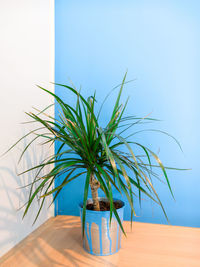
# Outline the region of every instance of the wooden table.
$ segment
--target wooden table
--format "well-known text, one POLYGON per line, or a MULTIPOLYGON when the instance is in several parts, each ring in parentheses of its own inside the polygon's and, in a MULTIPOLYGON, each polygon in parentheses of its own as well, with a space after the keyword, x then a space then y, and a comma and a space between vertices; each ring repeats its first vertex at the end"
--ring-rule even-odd
POLYGON ((160 225, 134 222, 133 227, 131 231, 129 222, 124 222, 124 226, 128 236, 122 238, 122 247, 120 251, 114 255, 101 257, 102 256, 93 256, 85 252, 82 247, 81 238, 81 226, 79 217, 69 216, 58 216, 50 219, 0 259, 0 267, 27 267, 40 266, 42 267, 73 266, 77 267, 82 266, 89 266, 94 267, 98 266, 141 267, 145 266, 162 267, 168 266, 171 267, 176 266, 187 267, 200 266, 200 229, 194 228, 160 225))

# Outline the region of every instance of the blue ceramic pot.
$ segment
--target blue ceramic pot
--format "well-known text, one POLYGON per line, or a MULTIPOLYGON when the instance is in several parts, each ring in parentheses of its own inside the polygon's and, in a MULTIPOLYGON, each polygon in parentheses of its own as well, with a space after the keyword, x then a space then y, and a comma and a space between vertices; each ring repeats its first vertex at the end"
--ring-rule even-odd
MULTIPOLYGON (((110 211, 100 211, 86 210, 85 231, 83 242, 83 246, 85 250, 91 254, 101 256, 110 255, 118 252, 121 246, 121 230, 119 225, 114 214, 112 218, 111 223, 109 222, 110 218, 110 211)), ((121 204, 121 208, 117 209, 118 215, 123 223, 123 219, 124 207, 125 205, 123 201, 119 200, 113 199, 121 204)), ((80 214, 82 220, 82 202, 79 206, 80 208, 80 214)), ((107 198, 99 198, 99 200, 107 201, 107 198)), ((92 203, 92 199, 88 199, 87 203, 92 203)))

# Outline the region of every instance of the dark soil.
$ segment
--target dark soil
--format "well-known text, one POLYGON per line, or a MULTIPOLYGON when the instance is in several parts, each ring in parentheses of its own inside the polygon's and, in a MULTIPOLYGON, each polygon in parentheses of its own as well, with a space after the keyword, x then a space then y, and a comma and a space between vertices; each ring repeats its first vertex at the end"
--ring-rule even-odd
MULTIPOLYGON (((110 211, 110 203, 106 201, 102 201, 98 202, 100 203, 100 211, 110 211)), ((116 209, 118 209, 122 207, 122 204, 118 202, 114 202, 114 205, 116 209)), ((92 204, 87 204, 86 209, 90 210, 94 210, 93 204, 91 203, 92 204)))

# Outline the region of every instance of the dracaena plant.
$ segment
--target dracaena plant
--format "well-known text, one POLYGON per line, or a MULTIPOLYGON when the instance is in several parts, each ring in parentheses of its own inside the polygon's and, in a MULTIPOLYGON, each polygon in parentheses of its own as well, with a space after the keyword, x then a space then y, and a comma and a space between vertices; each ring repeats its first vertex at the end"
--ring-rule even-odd
POLYGON ((151 122, 155 119, 149 117, 139 118, 132 116, 124 116, 127 102, 123 106, 120 102, 123 87, 125 83, 126 73, 122 82, 119 86, 119 92, 114 106, 106 126, 102 127, 99 123, 99 117, 102 109, 102 105, 97 113, 95 109, 96 99, 95 93, 92 97, 87 98, 83 97, 80 92, 71 86, 60 84, 55 85, 62 87, 76 96, 76 100, 73 105, 65 102, 52 92, 39 86, 44 91, 53 97, 60 111, 57 118, 52 117, 46 113, 49 106, 42 111, 35 113, 30 112, 26 114, 32 119, 32 122, 37 122, 41 126, 29 132, 10 148, 11 149, 22 140, 29 135, 34 135, 33 139, 28 143, 21 154, 21 158, 32 143, 39 139, 43 139, 43 144, 59 142, 59 148, 55 154, 43 160, 41 164, 30 168, 21 174, 37 170, 37 174, 30 186, 30 192, 24 213, 24 217, 38 194, 41 199, 40 206, 35 221, 36 221, 40 213, 46 197, 53 194, 53 202, 64 186, 76 179, 85 179, 83 202, 82 227, 84 235, 84 228, 87 202, 89 187, 91 188, 94 210, 98 211, 100 208, 98 197, 98 190, 103 190, 110 204, 110 220, 114 214, 123 232, 124 230, 114 204, 113 197, 113 188, 122 194, 126 197, 131 208, 131 221, 135 212, 133 202, 135 193, 138 193, 139 201, 141 201, 141 193, 145 195, 159 205, 162 209, 167 220, 167 216, 159 197, 153 185, 152 178, 160 179, 159 175, 155 172, 155 168, 160 168, 167 185, 173 197, 173 195, 167 174, 166 169, 157 154, 143 144, 139 143, 132 139, 135 133, 134 126, 145 121, 151 122), (60 179, 61 175, 65 175, 60 185, 54 188, 52 187, 56 179, 60 179), (42 170, 47 166, 51 166, 54 165, 49 172, 41 177, 42 170), (143 155, 137 155, 133 147, 134 146, 142 150, 143 155), (39 131, 46 129, 45 133, 39 131), (128 129, 129 135, 125 136, 128 129))

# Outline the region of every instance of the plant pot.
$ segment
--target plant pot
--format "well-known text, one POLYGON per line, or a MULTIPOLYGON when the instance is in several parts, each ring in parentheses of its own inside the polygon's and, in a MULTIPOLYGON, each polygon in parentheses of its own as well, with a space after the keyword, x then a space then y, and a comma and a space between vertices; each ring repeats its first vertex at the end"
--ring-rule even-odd
MULTIPOLYGON (((83 246, 86 251, 91 254, 101 256, 110 255, 118 252, 121 247, 121 237, 122 233, 119 225, 114 214, 113 215, 110 225, 110 211, 100 211, 86 210, 85 227, 85 231, 83 241, 83 246)), ((125 205, 123 201, 115 199, 113 198, 114 202, 118 202, 121 204, 121 208, 117 209, 117 211, 122 223, 123 219, 124 207, 125 205)), ((80 214, 82 220, 82 202, 79 206, 80 208, 80 214)), ((107 198, 99 198, 99 200, 107 201, 107 198)), ((92 199, 88 199, 87 203, 93 203, 92 199)))

